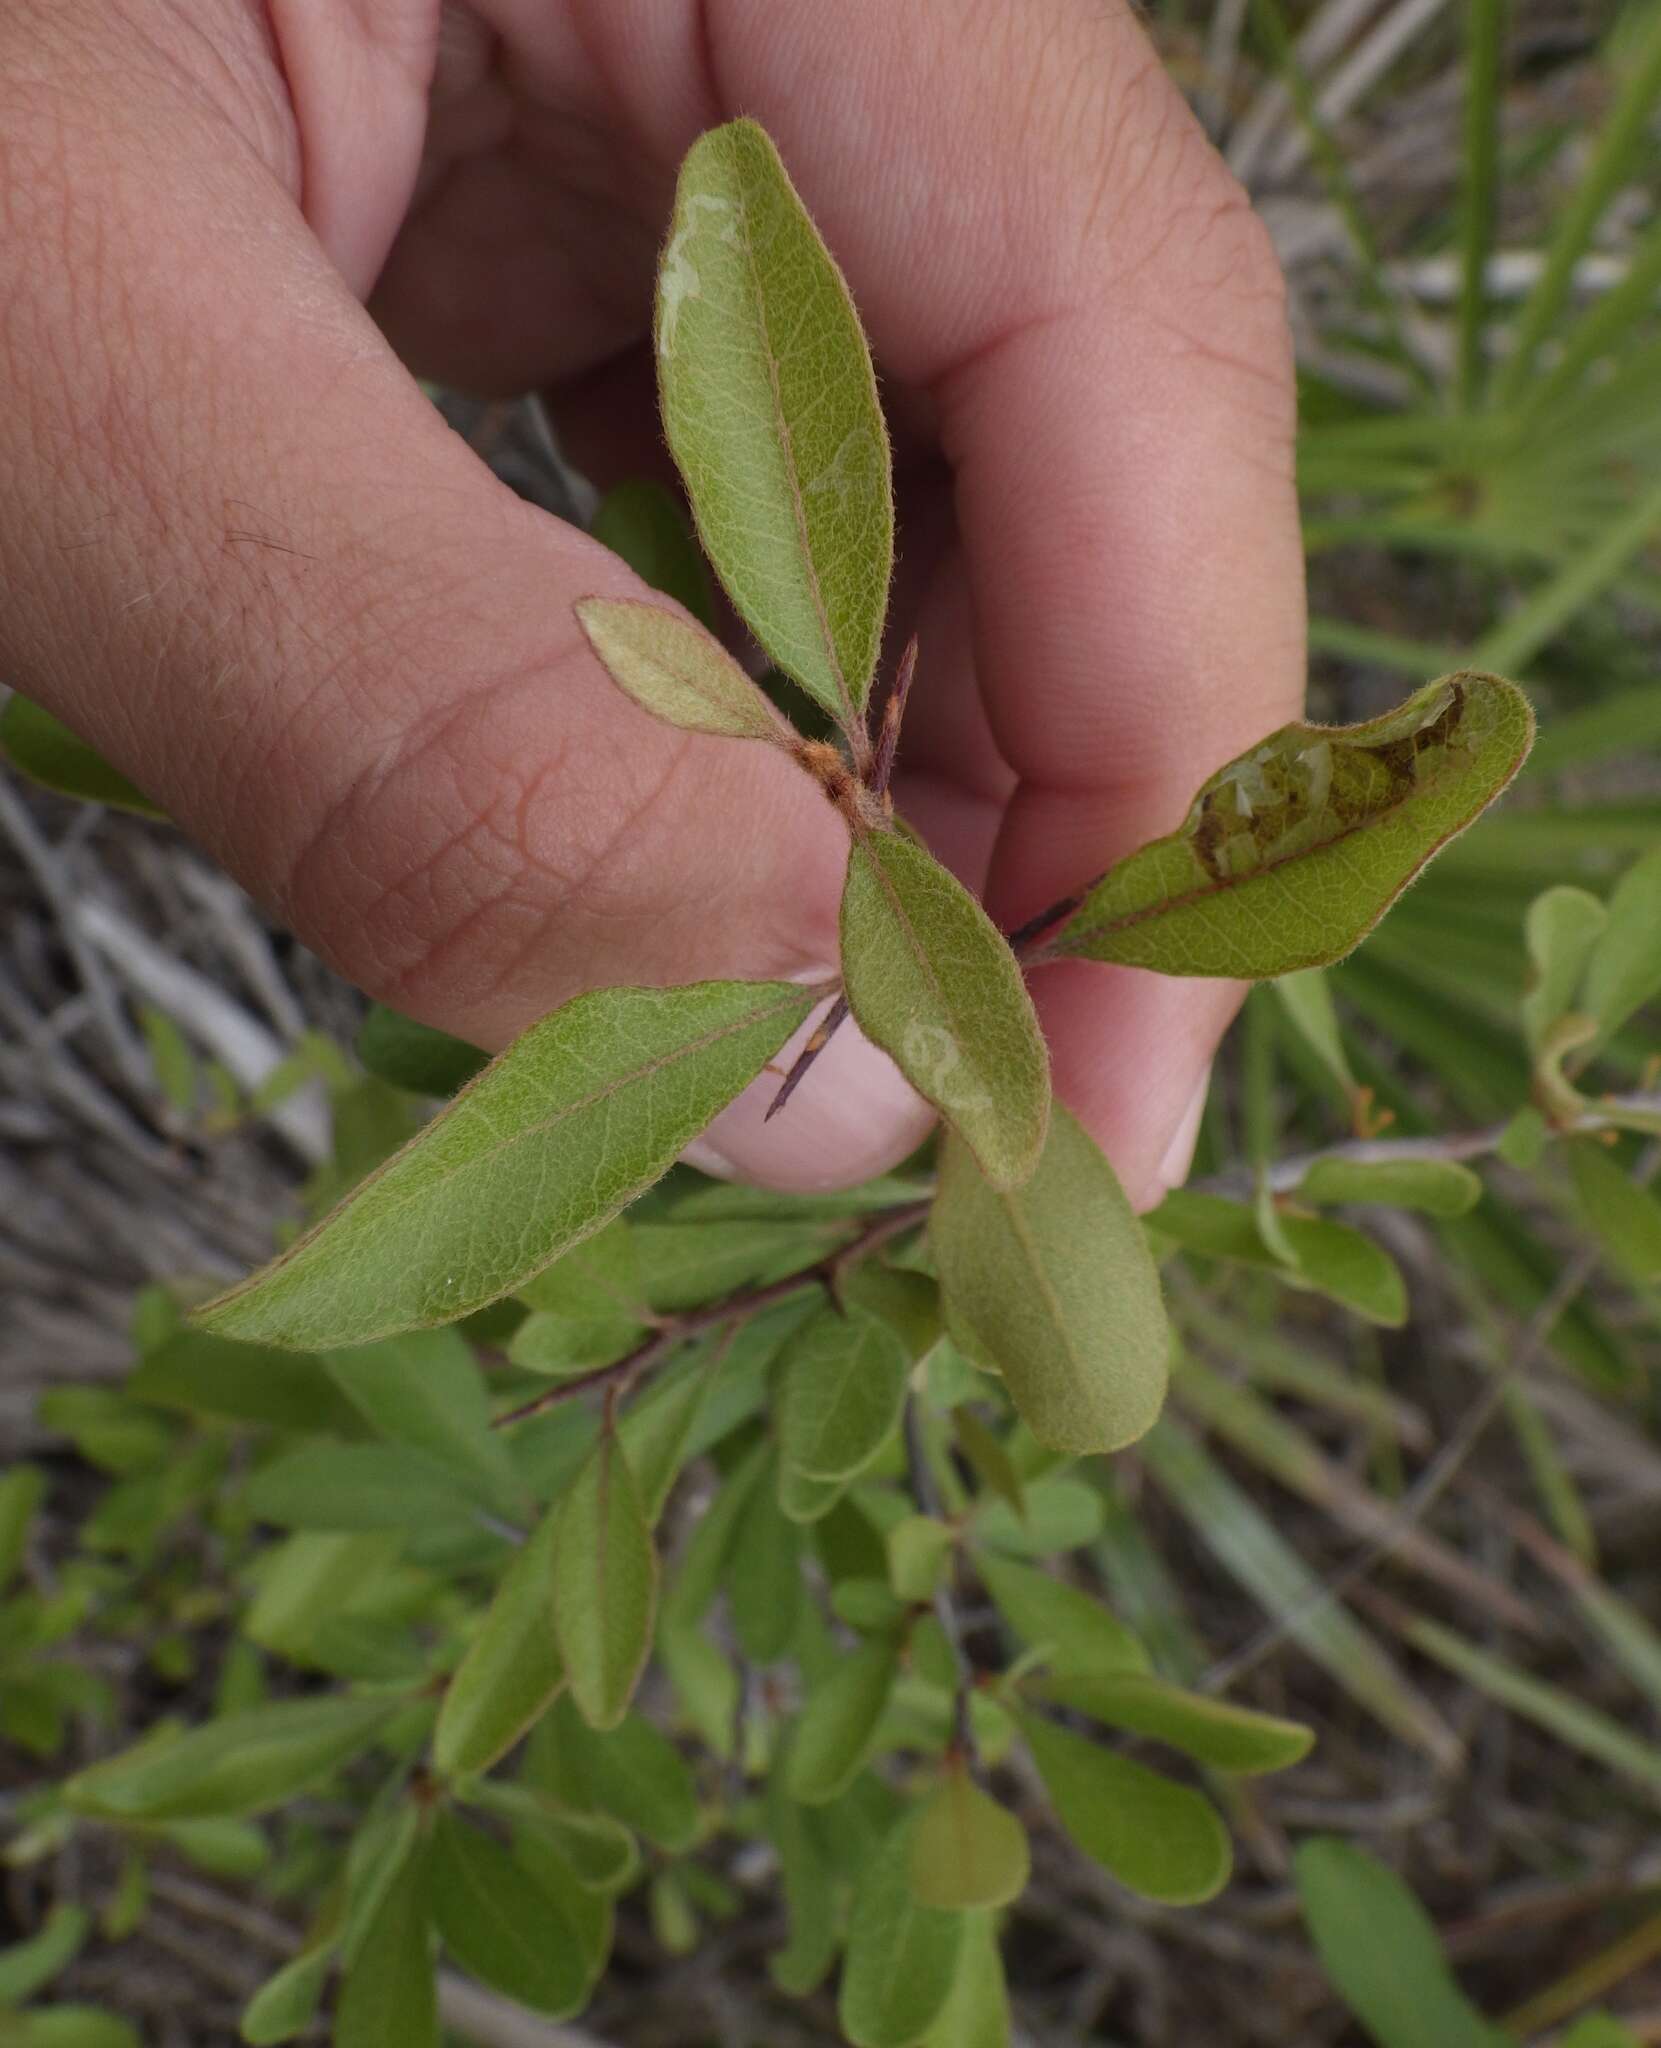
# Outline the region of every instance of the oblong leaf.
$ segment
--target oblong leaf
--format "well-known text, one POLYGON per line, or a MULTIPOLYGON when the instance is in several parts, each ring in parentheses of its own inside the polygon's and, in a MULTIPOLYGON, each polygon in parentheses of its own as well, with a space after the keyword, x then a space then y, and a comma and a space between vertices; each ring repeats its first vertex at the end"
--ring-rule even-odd
POLYGON ((1586 1221, 1620 1274, 1643 1285, 1661 1279, 1661 1203, 1649 1188, 1634 1181, 1608 1153, 1596 1138, 1577 1139, 1567 1147, 1574 1186, 1586 1221))
POLYGON ((922 1904, 946 1911, 1004 1906, 1022 1893, 1030 1873, 1030 1855, 1026 1833, 1017 1817, 989 1796, 960 1762, 949 1762, 936 1788, 917 1814, 913 1829, 910 1874, 913 1894, 922 1904))
POLYGON ((951 1994, 967 1916, 930 1907, 918 1901, 911 1884, 914 1819, 908 1815, 892 1830, 863 1873, 852 1909, 838 2008, 842 2028, 854 2048, 908 2048, 927 2032, 951 1994))
POLYGON ((791 1797, 805 1804, 824 1804, 835 1798, 854 1778, 869 1754, 897 1675, 898 1656, 895 1644, 886 1638, 868 1641, 835 1666, 812 1692, 794 1734, 785 1777, 791 1797))
POLYGON ((855 835, 841 905, 841 949, 847 999, 863 1032, 892 1057, 912 1086, 939 1110, 972 1150, 989 1182, 1000 1188, 1017 1187, 1032 1174, 1042 1150, 1050 1106, 1049 1060, 1030 996, 1010 948, 972 895, 919 845, 897 831, 855 835))
POLYGON ((812 1479, 839 1480, 857 1473, 873 1459, 898 1420, 910 1363, 903 1341, 889 1324, 856 1308, 845 1315, 828 1306, 819 1311, 786 1348, 778 1405, 779 1452, 785 1468, 812 1479))
POLYGON ((1597 1022, 1601 1044, 1640 1008, 1661 994, 1661 851, 1660 847, 1642 856, 1625 871, 1609 898, 1607 919, 1587 962, 1581 1005, 1597 1022))
POLYGON ((428 1861, 425 1843, 404 1861, 385 1890, 350 1961, 339 1996, 332 2040, 335 2048, 440 2048, 436 1980, 428 1916, 428 1861))
POLYGON ((1521 690, 1499 678, 1467 670, 1427 685, 1383 718, 1346 728, 1291 723, 1207 779, 1179 830, 1130 854, 1096 883, 1052 944, 1056 953, 1139 966, 1167 974, 1264 979, 1337 960, 1353 949, 1430 858, 1502 791, 1520 768, 1532 741, 1534 716, 1521 690))
POLYGON ((578 997, 530 1028, 424 1129, 276 1261, 196 1313, 197 1322, 230 1335, 302 1349, 344 1346, 458 1319, 517 1287, 605 1223, 663 1173, 688 1142, 758 1074, 812 1008, 813 994, 791 984, 718 981, 671 989, 610 988, 578 997))
POLYGON ((1369 1160, 1332 1157, 1314 1160, 1296 1190, 1300 1199, 1319 1204, 1367 1204, 1406 1208, 1433 1216, 1450 1217, 1465 1214, 1480 1200, 1483 1191, 1480 1177, 1468 1167, 1451 1160, 1425 1159, 1369 1160))
POLYGON ((965 1145, 948 1135, 929 1230, 948 1314, 999 1366, 1025 1422, 1042 1443, 1054 1449, 1081 1453, 1116 1449, 1138 1438, 1154 1423, 1165 1395, 1170 1341, 1156 1269, 1140 1224, 1101 1149, 1058 1103, 1038 1167, 1024 1187, 1001 1193, 982 1175, 965 1145))
POLYGON ((568 1675, 571 1695, 590 1727, 612 1729, 623 1719, 649 1653, 656 1606, 658 1567, 651 1531, 634 1477, 615 1433, 603 1431, 562 1502, 554 1545, 553 1613, 557 1645, 568 1675))
POLYGON ((121 809, 164 823, 168 815, 60 720, 29 699, 14 693, 0 711, 0 754, 28 778, 59 795, 121 809))
POLYGON ((977 1559, 977 1568, 1000 1615, 1028 1648, 1044 1651, 1044 1668, 1051 1673, 1084 1676, 1146 1673, 1149 1655, 1138 1637, 1090 1595, 1039 1570, 985 1554, 977 1559))
POLYGON ((535 2011, 554 2017, 569 2015, 583 2004, 588 1986, 588 1958, 582 1946, 561 1925, 557 1902, 536 1882, 532 1871, 486 1834, 450 1813, 440 1814, 434 1830, 430 1883, 433 1919, 446 1948, 472 1977, 535 2011))
POLYGON ((595 654, 619 688, 648 713, 677 728, 728 737, 767 740, 790 747, 795 737, 758 687, 713 636, 661 606, 639 601, 586 598, 575 604, 576 616, 595 654))
POLYGON ((1314 1731, 1301 1724, 1186 1690, 1145 1672, 1106 1672, 1081 1675, 1046 1676, 1026 1681, 1026 1688, 1035 1698, 1087 1714, 1097 1721, 1165 1743, 1211 1768, 1239 1775, 1269 1773, 1290 1767, 1307 1755, 1314 1742, 1314 1731))
POLYGON ((1213 1896, 1227 1880, 1233 1863, 1229 1836, 1214 1807, 1202 1795, 1112 1751, 1062 1729, 1037 1714, 1021 1714, 1019 1723, 1062 1827, 1083 1852, 1140 1895, 1169 1904, 1194 1904, 1213 1896))
POLYGON ((892 563, 892 514, 889 448, 868 351, 847 287, 793 188, 771 141, 755 122, 741 119, 700 136, 683 162, 657 287, 655 341, 664 430, 685 484, 704 549, 741 615, 775 662, 830 712, 849 723, 865 701, 880 642, 892 563))
POLYGON ((479 1629, 447 1686, 433 1738, 434 1767, 445 1777, 485 1771, 514 1745, 541 1715, 564 1681, 564 1667, 554 1635, 553 1580, 556 1532, 563 1503, 556 1503, 511 1561, 479 1629))
POLYGON ((1529 906, 1525 920, 1525 936, 1530 962, 1530 984, 1521 1002, 1521 1015, 1529 1045, 1537 1055, 1550 1028, 1574 1007, 1586 962, 1609 918, 1603 901, 1586 890, 1565 884, 1545 889, 1529 906))

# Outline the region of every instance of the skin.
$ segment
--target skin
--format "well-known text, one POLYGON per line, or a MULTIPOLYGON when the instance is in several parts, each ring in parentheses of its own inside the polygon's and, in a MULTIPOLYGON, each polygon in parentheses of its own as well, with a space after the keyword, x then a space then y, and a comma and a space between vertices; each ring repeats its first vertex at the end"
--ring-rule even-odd
MULTIPOLYGON (((577 596, 642 594, 604 549, 511 496, 436 416, 410 372, 492 392, 542 386, 574 454, 601 481, 658 467, 645 336, 677 160, 700 130, 741 110, 767 125, 855 291, 895 429, 901 554, 892 650, 915 628, 923 648, 895 785, 899 806, 1011 926, 1177 822, 1201 777, 1298 709, 1304 671, 1302 578, 1291 461, 1294 404, 1280 281, 1265 235, 1119 0, 815 0, 472 0, 4 0, 0 20, 0 671, 106 752, 305 940, 375 996, 492 1049, 577 991, 610 982, 821 974, 832 965, 846 830, 810 782, 770 749, 667 731, 612 689, 573 621, 577 596)), ((1184 1173, 1209 1060, 1239 991, 1072 962, 1034 975, 1059 1087, 1145 1203, 1184 1173)), ((883 1057, 844 1030, 784 1116, 762 1131, 769 1078, 719 1120, 696 1157, 782 1188, 853 1182, 906 1154, 929 1120, 883 1057)))

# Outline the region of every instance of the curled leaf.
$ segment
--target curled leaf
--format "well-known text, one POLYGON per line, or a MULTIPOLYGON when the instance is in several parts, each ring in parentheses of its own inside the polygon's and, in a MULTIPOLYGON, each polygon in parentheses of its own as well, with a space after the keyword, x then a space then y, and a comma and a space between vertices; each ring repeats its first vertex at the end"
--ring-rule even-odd
POLYGON ((1180 829, 1126 857, 1093 886, 1052 945, 1058 954, 1135 965, 1167 974, 1265 979, 1337 960, 1354 948, 1431 857, 1499 795, 1520 768, 1532 741, 1534 716, 1520 689, 1500 678, 1466 670, 1425 686, 1387 716, 1347 728, 1290 723, 1218 771, 1204 783, 1180 829))

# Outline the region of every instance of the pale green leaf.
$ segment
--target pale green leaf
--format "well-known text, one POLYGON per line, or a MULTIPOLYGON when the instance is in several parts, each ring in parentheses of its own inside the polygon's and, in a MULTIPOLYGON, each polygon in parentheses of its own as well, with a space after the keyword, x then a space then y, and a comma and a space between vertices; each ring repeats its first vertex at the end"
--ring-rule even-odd
POLYGON ((488 1770, 539 1718, 564 1681, 564 1668, 555 1639, 553 1589, 556 1532, 564 1503, 556 1503, 512 1560, 461 1663, 448 1681, 434 1736, 433 1765, 446 1778, 488 1770))
POLYGON ((1355 1096, 1357 1084, 1344 1047, 1329 982, 1319 967, 1282 976, 1274 982, 1275 992, 1294 1027, 1347 1096, 1355 1096))
POLYGON ((575 613, 592 649, 616 685, 647 713, 678 729, 742 739, 759 739, 790 748, 796 737, 747 674, 710 633, 653 603, 593 598, 578 601, 575 613))
POLYGON ((1296 1190, 1298 1199, 1316 1204, 1368 1204, 1404 1208, 1439 1217, 1462 1216, 1482 1198, 1482 1179, 1468 1167, 1454 1161, 1431 1159, 1364 1160, 1333 1156, 1314 1161, 1296 1190))
POLYGON ((590 1726, 611 1729, 623 1719, 650 1652, 657 1597, 657 1558, 638 1487, 616 1435, 603 1431, 563 1501, 555 1537, 553 1607, 556 1640, 568 1675, 571 1695, 590 1726))
POLYGON ((1294 1861, 1294 1873, 1309 1931, 1329 1978, 1381 2048, 1494 2048, 1510 2038, 1489 2024, 1460 1991, 1444 1957, 1435 1930, 1416 1898, 1389 1869, 1358 1847, 1336 1838, 1316 1837, 1299 1844, 1294 1861))
POLYGON ((1012 2029, 1008 1995, 993 1913, 979 1912, 967 1915, 951 1993, 924 2040, 923 2048, 1010 2048, 1012 2029))
POLYGON ((1281 1231, 1298 1264, 1288 1267, 1264 1242, 1256 1215, 1246 1205, 1196 1190, 1173 1190, 1147 1218, 1147 1228, 1193 1252, 1271 1271, 1287 1284, 1323 1292, 1369 1320, 1394 1327, 1406 1320, 1406 1286, 1394 1261, 1374 1240, 1332 1219, 1280 1214, 1281 1231))
POLYGON ((433 1919, 446 1949, 471 1976, 530 2009, 552 2017, 568 2016, 583 2004, 588 1986, 588 1956, 576 1940, 562 1938, 557 1902, 546 1895, 531 1870, 508 1853, 493 1838, 450 1813, 440 1813, 434 1832, 430 1880, 433 1919))
POLYGON ((679 602, 701 625, 714 630, 716 619, 707 569, 679 500, 666 486, 651 479, 628 479, 609 490, 599 504, 587 531, 626 563, 642 581, 679 602))
POLYGON ((17 1462, 0 1476, 0 1589, 4 1589, 24 1557, 32 1522, 46 1494, 46 1475, 39 1466, 17 1462))
POLYGON ((1039 1700, 1081 1712, 1099 1722, 1167 1744, 1212 1769, 1240 1775, 1276 1772, 1298 1763, 1312 1748, 1315 1733, 1304 1725, 1186 1690, 1143 1671, 1103 1671, 1078 1675, 1046 1675, 1026 1682, 1026 1691, 1039 1700))
POLYGON ((1203 1796, 1130 1759, 1058 1727, 1041 1716, 1028 1713, 1018 1719, 1061 1826, 1080 1849, 1135 1893, 1168 1904, 1193 1904, 1211 1897, 1226 1883, 1233 1863, 1229 1836, 1213 1806, 1203 1796))
POLYGON ((1025 982, 1007 944, 971 894, 918 844, 896 831, 856 835, 851 850, 841 910, 841 949, 846 992, 856 1022, 969 1145, 989 1182, 1001 1190, 1021 1186, 1033 1172, 1043 1147, 1050 1103, 1049 1059, 1025 982))
POLYGON ((639 1713, 630 1713, 617 1728, 603 1732, 588 1728, 568 1696, 560 1698, 532 1740, 529 1780, 575 1811, 603 1810, 665 1850, 684 1851, 696 1836, 698 1827, 697 1793, 687 1764, 677 1747, 639 1713))
POLYGON ((775 662, 834 715, 850 723, 864 703, 880 644, 893 559, 889 448, 870 359, 850 295, 763 129, 743 119, 703 134, 682 164, 657 290, 655 341, 664 430, 688 492, 702 545, 738 610, 775 662))
POLYGON ((617 1430, 638 1486, 648 1523, 655 1527, 690 1451, 695 1432, 725 1359, 725 1347, 719 1338, 711 1338, 671 1372, 660 1375, 646 1393, 632 1400, 617 1430))
POLYGON ((436 1979, 428 1920, 428 1866, 424 1846, 405 1859, 385 1891, 354 1953, 339 1994, 332 2048, 440 2048, 436 1979))
POLYGON ((1541 893, 1528 907, 1524 929, 1530 964, 1530 984, 1520 1003, 1525 1035, 1532 1050, 1538 1053, 1546 1034, 1563 1015, 1577 1008, 1576 998, 1586 964, 1609 918, 1604 902, 1584 889, 1560 884, 1541 893))
POLYGON ((814 1688, 795 1730, 786 1774, 790 1796, 807 1805, 821 1805, 833 1800, 850 1783, 869 1756, 898 1671, 898 1650, 891 1640, 879 1638, 866 1642, 842 1661, 814 1688))
POLYGON ((410 1092, 440 1098, 453 1096, 488 1064, 488 1054, 454 1036, 425 1025, 385 1005, 372 1003, 356 1038, 357 1056, 369 1073, 410 1092))
POLYGON ((39 785, 63 796, 125 810, 166 823, 166 814, 66 726, 33 701, 14 693, 0 711, 0 753, 10 764, 39 785))
POLYGON ((844 2033, 855 2048, 909 2048, 929 2030, 950 1996, 965 1928, 965 1914, 931 1908, 917 1900, 912 1883, 915 1819, 909 1815, 893 1828, 863 1874, 853 1905, 837 2011, 844 2033))
POLYGON ((63 1798, 75 1811, 101 1818, 140 1821, 253 1814, 298 1796, 372 1745, 403 1703, 395 1698, 342 1695, 290 1701, 216 1719, 175 1738, 150 1737, 129 1751, 85 1769, 62 1786, 63 1798))
POLYGON ((628 1886, 640 1868, 640 1856, 632 1834, 618 1821, 605 1813, 569 1813, 531 1786, 484 1778, 466 1790, 467 1803, 483 1808, 538 1836, 569 1866, 574 1877, 586 1889, 613 1895, 628 1886))
POLYGON ((912 1830, 911 1884, 914 1895, 924 1905, 950 1911, 1002 1906, 1020 1896, 1031 1870, 1027 1835, 1019 1820, 978 1786, 963 1761, 950 1759, 934 1791, 918 1811, 912 1830))
POLYGON ((1586 969, 1582 996, 1579 1005, 1598 1022, 1600 1042, 1604 1042, 1642 1007, 1661 995, 1661 847, 1642 856, 1626 870, 1609 898, 1607 923, 1592 950, 1586 969))
POLYGON ((139 1020, 156 1083, 171 1109, 181 1118, 189 1118, 194 1110, 198 1091, 199 1077, 196 1059, 184 1034, 171 1016, 153 1005, 144 1004, 139 1007, 139 1020))
POLYGON ((2 2036, 8 2048, 144 2048, 138 2033, 130 2023, 101 2008, 79 2005, 58 2005, 40 2008, 20 2016, 20 2031, 15 2038, 8 2032, 2 2036))
POLYGON ((1576 1140, 1567 1147, 1575 1189, 1586 1221, 1618 1272, 1641 1285, 1661 1279, 1661 1202, 1648 1187, 1638 1185, 1595 1137, 1576 1140))
POLYGON ((448 1463, 428 1453, 388 1444, 338 1444, 318 1440, 277 1458, 254 1474, 242 1497, 252 1516, 292 1528, 330 1531, 419 1530, 473 1520, 479 1512, 475 1496, 448 1463))
POLYGON ((886 1536, 890 1584, 898 1600, 916 1605, 929 1603, 943 1578, 955 1544, 955 1533, 948 1524, 927 1515, 909 1515, 888 1529, 886 1536))
POLYGON ((1053 943, 1059 953, 1140 966, 1168 974, 1265 979, 1340 959, 1355 946, 1429 859, 1504 789, 1520 767, 1532 740, 1533 714, 1523 693, 1498 677, 1464 671, 1426 686, 1387 716, 1348 728, 1288 724, 1207 779, 1179 830, 1129 855, 1094 885, 1053 943))
POLYGON ((898 1421, 910 1366, 906 1349, 891 1325, 857 1309, 844 1314, 826 1305, 787 1346, 779 1395, 778 1424, 781 1459, 786 1467, 811 1479, 844 1480, 868 1465, 898 1421))
POLYGON ((503 1440, 492 1431, 490 1402, 484 1379, 470 1344, 455 1330, 410 1331, 374 1344, 329 1352, 324 1361, 335 1383, 381 1436, 446 1461, 459 1477, 476 1485, 488 1499, 511 1504, 522 1490, 503 1440))
POLYGON ((309 2027, 317 2012, 332 1962, 332 1943, 305 1948, 262 1984, 242 2013, 239 2031, 248 2048, 274 2048, 309 2027))
POLYGON ((1039 1166, 1023 1188, 999 1193, 978 1169, 967 1148, 949 1136, 942 1152, 939 1192, 930 1220, 930 1235, 949 1316, 967 1329, 999 1366, 1022 1417, 1037 1438, 1050 1448, 1078 1453, 1118 1449, 1142 1435, 1158 1415, 1166 1387, 1169 1335, 1157 1276, 1142 1228, 1102 1151, 1070 1114, 1057 1103, 1039 1166))
POLYGON ((576 998, 526 1032, 408 1144, 275 1262, 197 1313, 197 1321, 224 1334, 301 1348, 340 1347, 457 1319, 520 1285, 603 1224, 660 1176, 686 1144, 758 1073, 807 1014, 814 996, 788 983, 709 982, 676 989, 608 988, 576 998))
POLYGON ((1558 2039, 1557 2048, 1645 2048, 1639 2036, 1608 2013, 1597 2011, 1583 2016, 1558 2039))
POLYGON ((303 1532, 270 1545, 260 1561, 256 1598, 241 1619, 242 1633, 249 1641, 303 1662, 323 1626, 352 1610, 365 1590, 386 1576, 402 1548, 398 1535, 390 1532, 346 1533, 303 1532))
POLYGON ((1149 1660, 1140 1640, 1094 1598, 1044 1572, 987 1554, 977 1558, 978 1570, 997 1609, 1016 1635, 1032 1649, 1043 1651, 1045 1668, 1052 1673, 1083 1676, 1146 1672, 1149 1660))
POLYGON ((0 1948, 0 2010, 25 2003, 43 1989, 76 1957, 91 1929, 90 1915, 80 1906, 64 1903, 53 1908, 38 1934, 0 1948))

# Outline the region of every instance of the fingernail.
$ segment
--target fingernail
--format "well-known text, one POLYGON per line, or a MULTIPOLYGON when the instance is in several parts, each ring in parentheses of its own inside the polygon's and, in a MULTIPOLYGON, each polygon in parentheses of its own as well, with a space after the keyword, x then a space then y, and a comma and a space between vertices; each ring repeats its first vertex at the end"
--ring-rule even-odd
POLYGON ((725 1180, 737 1179, 736 1169, 730 1159, 714 1145, 701 1136, 688 1144, 680 1156, 683 1162, 706 1174, 725 1180))
POLYGON ((1178 1122, 1169 1145, 1161 1161, 1157 1177, 1160 1196, 1183 1184, 1191 1168, 1211 1080, 1211 1069, 1208 1065, 1178 1122))

